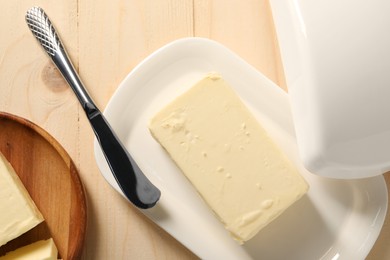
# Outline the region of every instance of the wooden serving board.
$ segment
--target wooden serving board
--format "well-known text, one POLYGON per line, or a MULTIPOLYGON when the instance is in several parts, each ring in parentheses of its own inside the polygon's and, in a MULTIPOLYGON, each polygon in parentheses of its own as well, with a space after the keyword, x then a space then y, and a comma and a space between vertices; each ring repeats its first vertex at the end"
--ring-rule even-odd
POLYGON ((0 248, 0 255, 35 241, 52 237, 59 251, 59 257, 65 260, 70 259, 80 259, 85 236, 87 216, 86 201, 83 187, 75 166, 70 157, 57 141, 41 128, 27 120, 13 115, 0 112, 0 150, 10 162, 44 217, 46 221, 0 248))

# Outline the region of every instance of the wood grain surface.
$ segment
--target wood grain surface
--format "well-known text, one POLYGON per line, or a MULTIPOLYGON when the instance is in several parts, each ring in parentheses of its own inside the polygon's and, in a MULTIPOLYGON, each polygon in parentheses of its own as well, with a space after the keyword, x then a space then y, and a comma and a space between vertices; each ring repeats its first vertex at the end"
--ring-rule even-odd
MULTIPOLYGON (((74 161, 87 191, 88 205, 88 223, 87 236, 82 259, 192 259, 196 257, 158 227, 152 223, 111 189, 101 176, 95 162, 93 152, 93 133, 75 97, 34 40, 24 22, 24 16, 27 9, 35 4, 43 7, 57 28, 72 59, 91 95, 102 110, 121 81, 136 65, 151 53, 165 44, 178 38, 195 36, 206 37, 220 42, 235 52, 285 90, 287 90, 268 0, 113 0, 109 1, 97 0, 38 0, 15 0, 1 2, 5 11, 0 18, 0 109, 27 118, 45 129, 61 143, 74 161)), ((388 217, 384 228, 368 259, 390 259, 390 226, 388 217)), ((390 183, 389 174, 385 174, 387 183, 390 183)))
POLYGON ((11 164, 44 217, 45 221, 21 236, 0 247, 0 255, 17 248, 40 240, 52 237, 59 251, 59 256, 65 260, 74 260, 80 258, 84 243, 87 220, 86 214, 87 210, 85 194, 78 173, 72 160, 58 142, 40 127, 22 118, 0 112, 0 151, 11 164))

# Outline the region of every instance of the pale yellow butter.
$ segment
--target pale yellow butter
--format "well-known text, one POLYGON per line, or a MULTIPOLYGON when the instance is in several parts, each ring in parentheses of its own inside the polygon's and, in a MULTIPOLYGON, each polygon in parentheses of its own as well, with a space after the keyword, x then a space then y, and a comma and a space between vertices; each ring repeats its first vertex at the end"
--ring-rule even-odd
POLYGON ((225 81, 218 74, 210 74, 189 90, 160 111, 151 121, 149 127, 152 134, 155 138, 166 150, 179 167, 195 187, 199 193, 236 240, 240 242, 246 241, 254 236, 260 230, 306 193, 308 189, 308 185, 291 162, 281 152, 240 99, 225 81))
POLYGON ((51 239, 45 240, 41 240, 26 246, 17 249, 8 253, 4 256, 0 258, 0 260, 57 260, 58 251, 54 243, 53 239, 49 238, 51 239))
POLYGON ((43 217, 39 211, 11 165, 4 156, 0 152, 0 246, 28 231, 43 221, 43 217))

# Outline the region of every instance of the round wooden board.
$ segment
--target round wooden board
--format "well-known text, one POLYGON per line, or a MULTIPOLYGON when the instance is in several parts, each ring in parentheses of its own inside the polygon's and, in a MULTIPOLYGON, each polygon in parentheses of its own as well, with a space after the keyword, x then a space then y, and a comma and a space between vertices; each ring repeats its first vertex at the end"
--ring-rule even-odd
POLYGON ((0 247, 0 256, 6 252, 42 239, 46 239, 52 237, 59 251, 59 257, 65 260, 80 258, 85 237, 87 216, 86 201, 84 190, 76 168, 70 157, 58 142, 44 130, 28 120, 9 114, 0 112, 0 150, 10 162, 44 217, 45 221, 28 232, 0 247))

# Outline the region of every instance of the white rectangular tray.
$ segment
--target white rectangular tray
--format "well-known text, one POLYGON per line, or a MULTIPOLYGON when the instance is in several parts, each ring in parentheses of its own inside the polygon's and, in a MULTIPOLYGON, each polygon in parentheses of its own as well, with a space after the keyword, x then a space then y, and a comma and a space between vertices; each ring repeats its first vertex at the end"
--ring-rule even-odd
MULTIPOLYGON (((382 176, 361 180, 333 180, 315 176, 304 169, 298 156, 297 147, 287 94, 264 76, 232 52, 216 42, 199 38, 188 38, 173 42, 155 52, 140 64, 127 76, 109 102, 104 114, 142 170, 162 192, 161 199, 153 209, 143 211, 146 215, 202 259, 338 259, 363 259, 367 255, 378 236, 385 217, 387 206, 387 189, 382 176), (152 137, 148 129, 148 122, 155 113, 211 71, 220 73, 230 84, 286 154, 297 166, 310 185, 309 193, 244 245, 240 246, 230 236, 167 154, 152 137)), ((110 172, 99 147, 95 141, 95 152, 97 164, 106 180, 119 192, 121 192, 110 172)))

